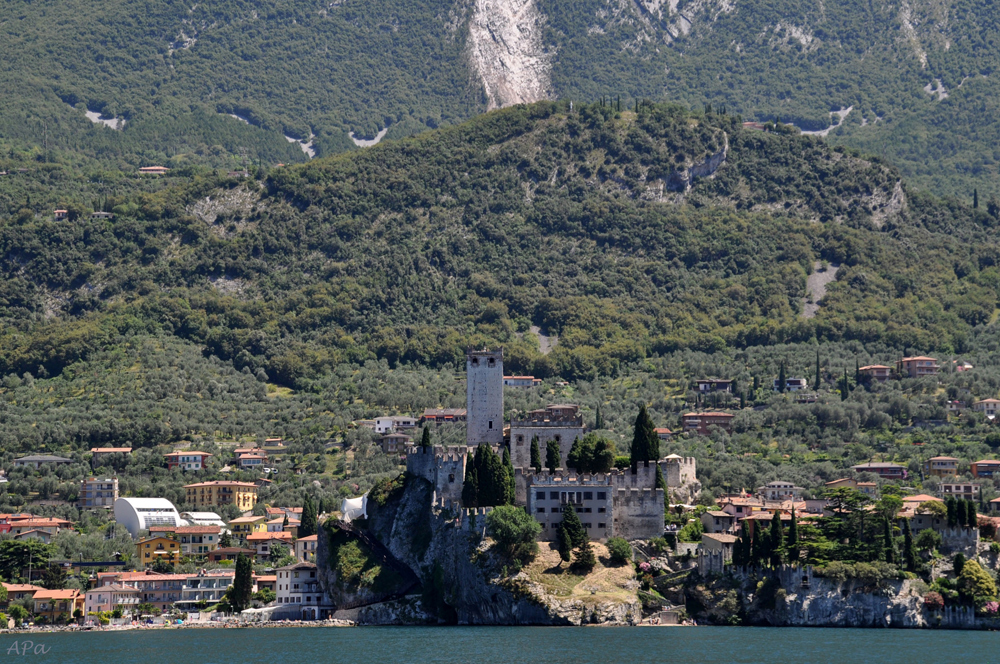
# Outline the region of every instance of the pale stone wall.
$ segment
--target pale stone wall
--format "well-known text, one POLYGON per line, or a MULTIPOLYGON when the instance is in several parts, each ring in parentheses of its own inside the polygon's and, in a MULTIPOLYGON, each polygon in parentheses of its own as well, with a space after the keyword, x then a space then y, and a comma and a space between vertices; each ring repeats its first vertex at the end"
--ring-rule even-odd
POLYGON ((467 355, 467 423, 466 440, 469 445, 476 445, 486 443, 497 445, 503 443, 503 348, 496 350, 468 350, 467 355))
POLYGON ((622 537, 629 540, 638 539, 648 539, 662 536, 664 528, 664 493, 663 489, 643 488, 617 489, 613 495, 613 536, 622 537))
POLYGON ((535 423, 522 425, 516 421, 511 424, 510 441, 512 462, 515 468, 519 467, 528 468, 530 464, 530 457, 531 441, 534 436, 538 436, 541 459, 544 466, 546 455, 546 444, 551 440, 558 440, 560 447, 560 467, 565 467, 566 461, 575 439, 583 437, 587 428, 583 426, 575 426, 569 422, 535 423))

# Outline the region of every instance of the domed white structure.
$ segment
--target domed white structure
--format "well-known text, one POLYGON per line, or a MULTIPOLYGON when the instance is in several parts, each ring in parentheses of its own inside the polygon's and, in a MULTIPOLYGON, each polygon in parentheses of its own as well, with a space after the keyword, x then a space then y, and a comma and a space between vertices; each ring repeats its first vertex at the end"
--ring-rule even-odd
POLYGON ((115 521, 124 526, 129 533, 134 537, 142 530, 147 530, 151 526, 158 526, 162 525, 177 526, 185 525, 175 507, 169 500, 162 498, 118 498, 114 504, 115 521))

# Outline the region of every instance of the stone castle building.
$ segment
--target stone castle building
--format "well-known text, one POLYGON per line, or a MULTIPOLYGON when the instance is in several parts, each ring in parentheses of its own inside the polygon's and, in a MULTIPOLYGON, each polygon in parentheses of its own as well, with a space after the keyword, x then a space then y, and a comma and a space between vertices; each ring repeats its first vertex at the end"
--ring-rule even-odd
POLYGON ((510 447, 513 466, 526 468, 530 466, 530 456, 531 440, 537 435, 541 457, 544 463, 546 446, 549 441, 554 440, 560 445, 560 466, 564 466, 574 441, 578 438, 582 438, 586 432, 582 416, 579 412, 579 406, 571 404, 552 404, 543 409, 529 411, 523 419, 511 419, 510 428, 510 447))
POLYGON ((503 443, 503 348, 496 350, 467 350, 467 445, 474 446, 484 443, 498 445, 503 443))
MULTIPOLYGON (((629 469, 591 475, 565 470, 535 472, 530 466, 530 441, 537 434, 543 459, 546 441, 559 441, 561 461, 564 465, 575 438, 584 436, 585 429, 578 405, 556 404, 528 413, 524 419, 512 420, 510 431, 511 460, 515 468, 515 502, 526 509, 543 526, 539 540, 553 541, 566 510, 575 510, 592 540, 603 540, 615 536, 630 539, 646 539, 663 535, 665 494, 663 488, 656 488, 656 467, 660 468, 674 502, 692 502, 700 489, 694 459, 671 455, 658 461, 639 465, 635 472, 629 469)), ((433 506, 459 510, 468 454, 480 444, 489 444, 500 454, 504 443, 503 410, 503 351, 483 350, 467 351, 468 400, 467 445, 451 447, 413 448, 407 456, 407 472, 430 482, 434 488, 433 506)))

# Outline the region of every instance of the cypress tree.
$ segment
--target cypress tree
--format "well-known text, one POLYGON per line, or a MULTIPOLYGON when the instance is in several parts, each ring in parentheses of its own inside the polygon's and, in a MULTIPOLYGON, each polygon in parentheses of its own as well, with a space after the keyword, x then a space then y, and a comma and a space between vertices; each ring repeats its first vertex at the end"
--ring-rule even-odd
POLYGON ((769 541, 769 553, 770 563, 772 567, 777 567, 781 565, 783 549, 783 536, 780 518, 780 512, 775 511, 771 523, 770 531, 768 539, 769 541))
POLYGON ((308 537, 316 534, 317 530, 317 511, 315 505, 310 496, 306 496, 304 501, 302 515, 298 532, 298 538, 308 537))
POLYGON ((819 390, 821 383, 820 356, 818 348, 816 352, 815 373, 814 390, 819 390))
POLYGON ((531 440, 530 457, 530 466, 535 469, 536 472, 541 472, 542 468, 542 464, 539 446, 539 441, 537 435, 534 435, 531 440))
POLYGON ((958 499, 955 501, 957 525, 964 528, 968 526, 968 513, 965 499, 958 499))
POLYGON ((978 528, 978 516, 975 503, 973 500, 968 500, 966 504, 967 510, 967 519, 968 527, 973 528, 978 528))
POLYGON ((956 554, 953 560, 953 569, 956 579, 960 576, 966 562, 966 558, 964 554, 960 552, 956 554))
POLYGON ((478 482, 474 455, 470 452, 467 459, 462 494, 462 502, 464 507, 471 508, 478 507, 478 482))
POLYGON ((546 460, 545 464, 550 473, 555 473, 557 468, 560 466, 560 450, 558 442, 549 439, 546 446, 546 460))
POLYGON ((740 406, 741 410, 746 408, 746 397, 745 392, 741 392, 740 395, 740 406))
POLYGON ((974 187, 973 206, 974 209, 978 209, 979 206, 978 189, 974 187))
POLYGON ((753 562, 752 551, 752 540, 748 524, 746 520, 743 520, 741 526, 740 544, 742 549, 742 558, 744 566, 751 566, 753 562))
POLYGON ((753 378, 753 391, 755 395, 756 395, 759 389, 759 376, 755 375, 753 378))
POLYGON ((580 473, 584 472, 586 464, 584 458, 584 452, 582 444, 578 436, 576 437, 567 456, 566 466, 580 473))
POLYGON ((958 518, 958 512, 956 502, 954 497, 950 496, 946 499, 947 519, 948 528, 953 528, 957 526, 959 521, 958 518))
POLYGON ((657 462, 656 467, 656 472, 655 483, 654 488, 659 489, 663 489, 666 494, 668 488, 660 466, 657 462))
POLYGON ((573 548, 579 547, 586 540, 586 533, 573 504, 569 504, 562 507, 562 511, 564 515, 561 527, 566 530, 573 548))
POLYGON ((846 401, 849 395, 849 385, 847 371, 845 367, 842 380, 841 397, 841 401, 846 401))
POLYGON ((573 566, 585 571, 589 572, 596 566, 597 560, 590 541, 584 531, 583 540, 577 549, 574 557, 573 566))
POLYGON ((634 473, 637 468, 639 462, 643 462, 645 467, 649 467, 649 461, 659 459, 659 440, 656 435, 653 423, 644 404, 643 403, 635 421, 633 440, 631 452, 631 465, 634 473))
POLYGON ((886 562, 890 564, 895 564, 896 562, 895 542, 892 533, 892 527, 888 518, 883 518, 883 538, 884 542, 883 546, 883 550, 886 562))
POLYGON ((558 550, 562 562, 570 562, 573 545, 568 530, 560 525, 557 532, 558 550))
POLYGON ((741 536, 733 546, 733 555, 732 562, 735 567, 745 567, 746 563, 743 559, 743 541, 741 536))
POLYGON ((786 388, 786 384, 787 380, 785 363, 783 360, 780 365, 779 371, 778 384, 779 392, 784 393, 786 388))
POLYGON ((509 448, 505 447, 503 454, 503 464, 505 473, 507 480, 507 484, 506 499, 504 504, 510 505, 514 505, 516 501, 516 491, 515 472, 512 463, 509 448))
POLYGON ((797 527, 797 520, 794 507, 791 512, 791 522, 787 533, 786 540, 787 557, 790 562, 797 562, 799 558, 799 543, 797 527))
POLYGON ((903 557, 906 571, 915 572, 917 568, 917 557, 910 526, 908 519, 903 519, 903 528, 904 544, 903 557))
POLYGON ((429 427, 425 425, 423 428, 421 440, 421 446, 425 451, 431 447, 431 439, 429 427))
POLYGON ((252 575, 253 571, 251 559, 241 553, 236 560, 235 569, 235 574, 230 597, 230 604, 234 612, 238 613, 250 607, 252 598, 253 586, 252 575))
POLYGON ((601 430, 605 428, 604 420, 599 403, 596 408, 595 423, 595 430, 601 430))
POLYGON ((855 385, 860 385, 861 381, 860 369, 859 362, 856 357, 856 363, 854 379, 855 385))

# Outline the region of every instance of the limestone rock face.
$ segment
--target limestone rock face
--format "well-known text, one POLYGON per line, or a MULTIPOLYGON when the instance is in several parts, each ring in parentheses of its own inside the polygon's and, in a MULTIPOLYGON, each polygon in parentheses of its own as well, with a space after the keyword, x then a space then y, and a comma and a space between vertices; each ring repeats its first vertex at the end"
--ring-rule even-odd
MULTIPOLYGON (((588 606, 578 601, 553 598, 522 574, 509 578, 502 572, 502 564, 493 556, 490 541, 480 541, 482 515, 463 518, 447 509, 433 509, 433 489, 430 483, 420 478, 408 477, 403 492, 380 505, 369 499, 365 533, 385 546, 395 560, 409 568, 420 581, 421 587, 410 590, 409 597, 358 608, 351 618, 360 624, 416 624, 431 619, 429 614, 437 613, 439 618, 472 625, 564 625, 592 623, 626 624, 642 614, 640 603, 611 602, 588 606), (438 602, 438 610, 425 604, 438 602)), ((337 587, 335 575, 330 569, 327 538, 321 534, 317 544, 317 564, 320 568, 320 582, 337 606, 354 607, 367 601, 378 601, 371 594, 346 592, 337 587)))

